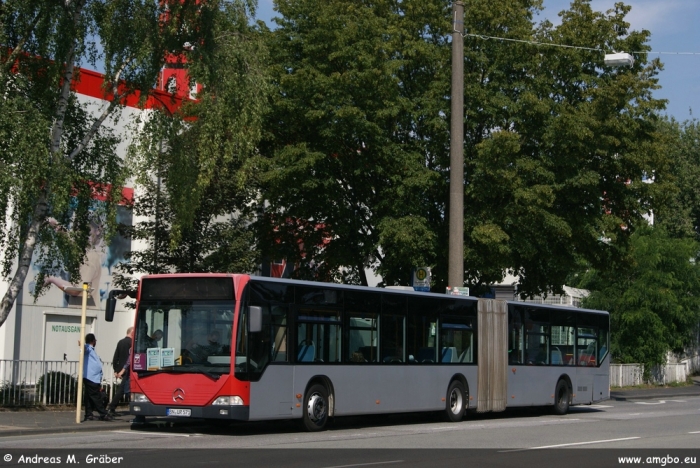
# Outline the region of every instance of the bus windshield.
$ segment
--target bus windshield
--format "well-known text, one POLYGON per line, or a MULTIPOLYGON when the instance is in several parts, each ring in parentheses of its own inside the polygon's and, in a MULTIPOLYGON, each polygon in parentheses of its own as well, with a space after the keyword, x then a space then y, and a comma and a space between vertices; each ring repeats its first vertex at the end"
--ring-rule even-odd
POLYGON ((206 301, 190 300, 167 302, 163 301, 141 303, 138 311, 134 347, 133 370, 139 372, 160 372, 201 373, 218 377, 220 374, 229 373, 231 366, 231 343, 235 302, 231 301, 206 301))

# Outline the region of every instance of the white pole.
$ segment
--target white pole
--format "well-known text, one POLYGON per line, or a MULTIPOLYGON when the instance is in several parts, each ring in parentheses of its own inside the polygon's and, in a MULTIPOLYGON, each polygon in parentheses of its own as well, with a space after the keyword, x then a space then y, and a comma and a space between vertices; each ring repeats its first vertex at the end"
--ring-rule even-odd
POLYGON ((83 383, 84 350, 86 342, 84 344, 86 323, 86 312, 88 292, 88 283, 83 283, 82 290, 82 309, 81 313, 80 344, 81 342, 79 357, 78 380, 77 402, 76 409, 76 423, 81 423, 81 411, 83 383))

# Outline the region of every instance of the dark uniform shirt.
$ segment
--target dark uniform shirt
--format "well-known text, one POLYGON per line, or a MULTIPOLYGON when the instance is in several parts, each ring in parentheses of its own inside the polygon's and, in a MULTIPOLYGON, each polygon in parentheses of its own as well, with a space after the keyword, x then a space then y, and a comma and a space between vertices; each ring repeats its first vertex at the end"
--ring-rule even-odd
POLYGON ((127 336, 118 342, 114 353, 112 365, 115 373, 120 372, 128 361, 129 356, 132 343, 131 337, 127 336))

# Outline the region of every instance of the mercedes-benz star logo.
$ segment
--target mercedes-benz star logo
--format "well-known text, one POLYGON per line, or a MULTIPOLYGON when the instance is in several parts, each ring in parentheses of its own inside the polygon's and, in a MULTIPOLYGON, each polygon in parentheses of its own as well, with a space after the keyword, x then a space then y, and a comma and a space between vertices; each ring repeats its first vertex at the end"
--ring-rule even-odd
POLYGON ((185 397, 185 393, 183 389, 179 388, 178 388, 173 391, 173 401, 177 402, 178 400, 183 401, 184 401, 185 397))

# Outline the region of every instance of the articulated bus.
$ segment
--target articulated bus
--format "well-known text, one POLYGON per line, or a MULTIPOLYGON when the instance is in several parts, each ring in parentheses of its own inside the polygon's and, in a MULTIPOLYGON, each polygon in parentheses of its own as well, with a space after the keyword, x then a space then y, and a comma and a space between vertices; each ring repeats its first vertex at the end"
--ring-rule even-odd
MULTIPOLYGON (((566 414, 570 405, 589 404, 609 398, 609 313, 566 307, 408 291, 258 277, 241 274, 172 274, 143 276, 136 293, 137 309, 132 355, 130 412, 135 415, 248 421, 298 418, 309 431, 323 430, 329 418, 336 416, 429 411, 441 411, 449 421, 460 421, 469 409, 477 412, 502 411, 508 407, 547 406, 556 414, 566 414)), ((111 291, 108 301, 107 320, 113 315, 116 295, 125 291, 111 291)))

